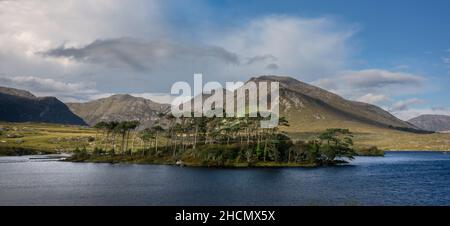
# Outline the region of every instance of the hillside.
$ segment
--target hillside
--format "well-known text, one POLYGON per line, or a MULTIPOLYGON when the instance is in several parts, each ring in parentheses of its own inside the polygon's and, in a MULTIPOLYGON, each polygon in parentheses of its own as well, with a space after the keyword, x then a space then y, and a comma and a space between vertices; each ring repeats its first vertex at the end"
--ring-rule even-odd
POLYGON ((158 113, 166 112, 170 109, 170 105, 157 103, 150 100, 125 94, 120 94, 84 103, 67 103, 70 109, 76 114, 84 119, 89 125, 93 125, 101 121, 126 121, 137 120, 141 122, 141 128, 151 126, 158 118, 158 113))
POLYGON ((422 115, 415 118, 414 118, 407 121, 422 129, 430 131, 435 131, 439 132, 450 131, 450 116, 444 115, 422 115))
POLYGON ((410 123, 402 121, 389 113, 378 107, 373 105, 347 100, 337 95, 320 88, 304 83, 289 77, 269 76, 260 76, 262 77, 252 78, 251 81, 276 81, 280 82, 280 113, 289 120, 290 127, 283 128, 293 139, 310 139, 319 134, 327 128, 349 128, 355 135, 354 140, 356 146, 370 146, 375 145, 382 149, 391 150, 450 150, 450 140, 448 140, 448 134, 424 134, 408 132, 404 131, 424 132, 410 123))
POLYGON ((401 120, 392 115, 388 112, 376 106, 364 103, 347 100, 335 94, 322 89, 299 81, 290 77, 270 76, 260 76, 262 77, 253 78, 249 81, 261 82, 262 81, 271 82, 275 81, 280 83, 280 109, 282 113, 293 121, 303 124, 318 123, 322 121, 328 122, 333 121, 338 123, 351 122, 355 122, 375 126, 384 127, 415 128, 415 126, 407 122, 401 120))
POLYGON ((10 122, 40 122, 66 124, 81 125, 86 125, 86 123, 79 117, 72 113, 66 105, 54 97, 37 97, 26 91, 12 88, 0 87, 0 120, 10 122))

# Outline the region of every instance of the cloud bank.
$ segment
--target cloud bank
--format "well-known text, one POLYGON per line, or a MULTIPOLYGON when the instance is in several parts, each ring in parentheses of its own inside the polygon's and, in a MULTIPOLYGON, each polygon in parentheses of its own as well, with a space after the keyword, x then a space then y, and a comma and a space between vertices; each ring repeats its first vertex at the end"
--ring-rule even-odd
MULTIPOLYGON (((403 67, 401 72, 378 68, 364 69, 354 69, 354 62, 365 60, 358 58, 359 44, 357 37, 360 26, 327 16, 309 18, 285 15, 272 15, 260 16, 228 24, 218 24, 213 21, 180 23, 192 19, 180 17, 179 10, 194 4, 206 15, 213 15, 203 3, 179 1, 113 0, 70 0, 66 1, 50 0, 43 2, 25 1, 0 1, 0 84, 27 89, 39 95, 53 95, 68 101, 85 101, 97 97, 117 93, 131 93, 138 96, 158 98, 162 101, 170 101, 170 97, 160 93, 168 93, 172 84, 177 81, 191 81, 193 73, 203 73, 206 80, 227 81, 244 81, 253 76, 268 74, 288 75, 332 91, 350 99, 384 106, 399 115, 412 108, 403 108, 395 102, 410 98, 419 89, 423 90, 427 82, 423 75, 405 72, 409 68, 403 67)), ((447 59, 442 57, 441 62, 446 63, 447 59)))

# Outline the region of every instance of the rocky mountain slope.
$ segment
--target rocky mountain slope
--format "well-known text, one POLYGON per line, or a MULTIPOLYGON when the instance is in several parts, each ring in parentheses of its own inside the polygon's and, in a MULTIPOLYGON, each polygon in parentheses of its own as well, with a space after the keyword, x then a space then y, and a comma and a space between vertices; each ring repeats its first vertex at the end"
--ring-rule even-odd
POLYGON ((122 121, 139 120, 141 123, 141 128, 151 126, 158 118, 159 113, 163 113, 170 110, 170 105, 157 103, 150 100, 125 94, 120 94, 84 103, 67 103, 70 109, 76 114, 81 117, 90 125, 94 125, 101 121, 122 121))
POLYGON ((414 118, 407 121, 422 129, 430 131, 438 131, 436 132, 450 131, 450 116, 446 115, 422 115, 415 118, 414 118))
POLYGON ((289 77, 271 76, 260 76, 262 77, 253 78, 249 81, 262 82, 260 81, 273 82, 280 82, 280 106, 282 114, 292 119, 290 121, 302 122, 306 126, 312 123, 322 123, 339 126, 339 124, 345 125, 346 122, 365 124, 383 127, 390 127, 410 129, 418 129, 413 125, 399 119, 388 112, 374 105, 347 100, 335 94, 312 85, 307 84, 289 77))

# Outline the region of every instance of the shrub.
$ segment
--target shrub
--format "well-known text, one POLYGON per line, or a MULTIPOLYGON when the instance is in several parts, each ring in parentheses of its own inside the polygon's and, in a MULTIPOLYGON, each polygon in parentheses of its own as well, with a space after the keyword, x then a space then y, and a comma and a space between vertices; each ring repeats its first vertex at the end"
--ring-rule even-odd
POLYGON ((93 155, 98 156, 103 155, 105 152, 104 153, 103 149, 96 147, 95 147, 93 151, 93 155))
POLYGON ((372 147, 367 147, 357 150, 357 154, 360 156, 384 156, 384 151, 375 146, 370 146, 372 147))

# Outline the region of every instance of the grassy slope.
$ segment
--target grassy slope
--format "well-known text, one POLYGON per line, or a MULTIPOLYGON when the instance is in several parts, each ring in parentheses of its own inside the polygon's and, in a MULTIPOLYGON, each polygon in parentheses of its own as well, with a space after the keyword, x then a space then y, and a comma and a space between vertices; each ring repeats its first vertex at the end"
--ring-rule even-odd
POLYGON ((37 151, 62 152, 70 151, 78 146, 89 145, 87 138, 91 136, 95 138, 95 130, 78 126, 73 126, 53 124, 35 123, 6 123, 0 122, 0 155, 2 154, 1 151, 11 147, 37 151), (20 136, 17 138, 8 138, 7 135, 11 135, 20 136), (7 132, 4 128, 8 128, 7 132))
MULTIPOLYGON (((284 129, 295 139, 310 139, 316 136, 326 128, 350 128, 355 134, 355 145, 358 147, 363 147, 375 145, 384 150, 429 150, 450 151, 450 133, 444 134, 416 134, 381 128, 351 121, 319 120, 314 121, 310 120, 308 123, 299 121, 291 121, 291 127, 284 129)), ((36 123, 4 123, 0 122, 0 129, 8 127, 10 131, 2 131, 0 137, 0 156, 3 150, 20 147, 18 148, 29 149, 38 151, 63 152, 72 151, 76 146, 81 147, 85 146, 89 149, 92 149, 93 143, 89 144, 87 137, 95 137, 97 132, 93 129, 76 126, 36 123), (7 138, 8 133, 23 136, 22 138, 7 138)))
POLYGON ((355 147, 366 147, 374 145, 383 150, 427 150, 450 151, 450 134, 437 133, 433 134, 418 134, 400 131, 362 124, 357 122, 347 121, 334 122, 330 121, 317 121, 315 122, 311 122, 306 126, 300 126, 291 123, 291 127, 284 129, 289 133, 292 138, 307 140, 317 136, 325 128, 349 128, 354 134, 355 147))
POLYGON ((357 148, 361 147, 376 146, 381 149, 386 150, 429 150, 450 151, 450 134, 419 134, 400 131, 364 123, 335 111, 327 106, 318 104, 316 101, 311 101, 304 99, 299 99, 303 102, 301 106, 295 104, 291 102, 287 104, 285 102, 283 106, 292 106, 291 109, 285 109, 283 115, 287 117, 290 127, 284 128, 290 135, 294 139, 308 140, 317 136, 327 128, 347 128, 355 134, 354 141, 357 148))

